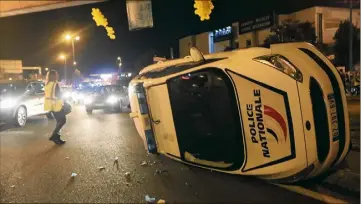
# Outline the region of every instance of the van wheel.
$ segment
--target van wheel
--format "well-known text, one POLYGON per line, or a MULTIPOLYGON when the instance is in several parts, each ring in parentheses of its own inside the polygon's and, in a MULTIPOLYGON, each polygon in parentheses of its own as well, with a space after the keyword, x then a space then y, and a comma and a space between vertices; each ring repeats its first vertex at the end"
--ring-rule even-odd
POLYGON ((49 111, 46 115, 46 117, 50 120, 54 119, 54 117, 52 113, 50 112, 49 111))
POLYGON ((23 106, 21 106, 17 109, 14 120, 16 126, 20 127, 24 127, 27 121, 27 111, 25 107, 23 106))
POLYGON ((92 114, 93 109, 87 108, 86 107, 86 111, 88 114, 92 114))

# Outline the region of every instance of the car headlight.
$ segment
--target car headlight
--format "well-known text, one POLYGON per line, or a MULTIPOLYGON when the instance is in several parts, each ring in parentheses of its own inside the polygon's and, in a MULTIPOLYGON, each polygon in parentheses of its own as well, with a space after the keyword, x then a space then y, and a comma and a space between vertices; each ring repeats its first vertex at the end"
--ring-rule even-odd
POLYGON ((113 95, 112 95, 108 97, 107 102, 108 103, 113 104, 117 102, 118 101, 118 97, 117 97, 113 95))
POLYGON ((284 73, 294 79, 300 82, 304 81, 303 80, 303 76, 299 69, 294 66, 291 62, 284 57, 280 55, 266 55, 268 56, 263 56, 255 58, 253 59, 255 60, 275 68, 280 71, 284 73))
POLYGON ((11 99, 5 99, 1 101, 0 104, 0 108, 5 109, 13 107, 15 104, 15 100, 11 99))
POLYGON ((87 104, 87 105, 92 103, 93 102, 93 98, 90 96, 88 96, 84 99, 84 103, 87 104))

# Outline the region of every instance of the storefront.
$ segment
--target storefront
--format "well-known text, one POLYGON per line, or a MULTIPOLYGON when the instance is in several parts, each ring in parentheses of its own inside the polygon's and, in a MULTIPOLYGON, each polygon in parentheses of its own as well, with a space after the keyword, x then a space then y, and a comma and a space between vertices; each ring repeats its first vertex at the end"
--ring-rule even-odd
POLYGON ((227 26, 227 27, 220 29, 214 31, 209 33, 209 43, 210 41, 209 48, 209 53, 221 52, 228 48, 234 46, 232 45, 233 41, 233 37, 232 26, 227 26))
MULTIPOLYGON (((230 26, 213 31, 185 37, 179 40, 179 49, 180 57, 188 56, 190 47, 195 46, 205 54, 224 51, 227 47, 238 48, 245 48, 263 45, 267 37, 272 33, 270 29, 276 25, 283 25, 286 21, 293 22, 301 22, 299 23, 309 22, 315 30, 315 34, 318 42, 328 45, 331 45, 335 42, 333 38, 341 22, 349 19, 349 8, 323 7, 316 6, 287 14, 276 14, 274 13, 247 20, 234 23, 230 26)), ((353 24, 358 28, 360 28, 360 9, 355 8, 352 13, 353 17, 353 24)))
POLYGON ((197 35, 188 36, 179 40, 179 51, 180 57, 184 57, 189 55, 189 49, 192 47, 196 47, 201 50, 203 54, 215 53, 216 52, 221 52, 229 48, 238 48, 238 22, 231 25, 209 32, 201 33, 197 35))
POLYGON ((276 21, 275 15, 273 14, 263 16, 242 22, 239 23, 239 37, 238 35, 239 43, 239 47, 242 48, 257 46, 263 44, 264 40, 269 36, 270 32, 270 28, 275 25, 276 21))

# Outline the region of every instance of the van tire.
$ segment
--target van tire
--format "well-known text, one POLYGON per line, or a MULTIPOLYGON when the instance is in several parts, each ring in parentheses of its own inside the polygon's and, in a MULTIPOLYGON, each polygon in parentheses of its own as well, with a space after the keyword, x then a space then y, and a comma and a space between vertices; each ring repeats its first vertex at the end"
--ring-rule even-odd
POLYGON ((92 114, 93 110, 94 109, 86 108, 86 112, 89 114, 92 114))
POLYGON ((14 124, 18 127, 24 127, 26 125, 27 119, 27 110, 25 106, 21 106, 17 108, 14 118, 14 124))

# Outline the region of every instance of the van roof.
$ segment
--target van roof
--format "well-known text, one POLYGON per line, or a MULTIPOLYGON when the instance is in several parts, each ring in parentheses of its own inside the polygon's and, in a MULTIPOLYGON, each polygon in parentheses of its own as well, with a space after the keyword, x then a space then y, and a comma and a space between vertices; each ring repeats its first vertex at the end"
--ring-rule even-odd
MULTIPOLYGON (((168 60, 163 62, 159 62, 145 67, 139 72, 139 75, 143 75, 146 73, 150 72, 159 71, 168 67, 175 66, 183 64, 192 63, 194 63, 191 57, 190 56, 186 56, 187 57, 172 60, 168 60)), ((257 47, 254 47, 250 48, 240 49, 224 52, 215 53, 204 55, 204 57, 206 60, 223 58, 227 58, 235 54, 243 54, 245 55, 253 53, 256 51, 263 50, 267 49, 268 48, 257 47)))

